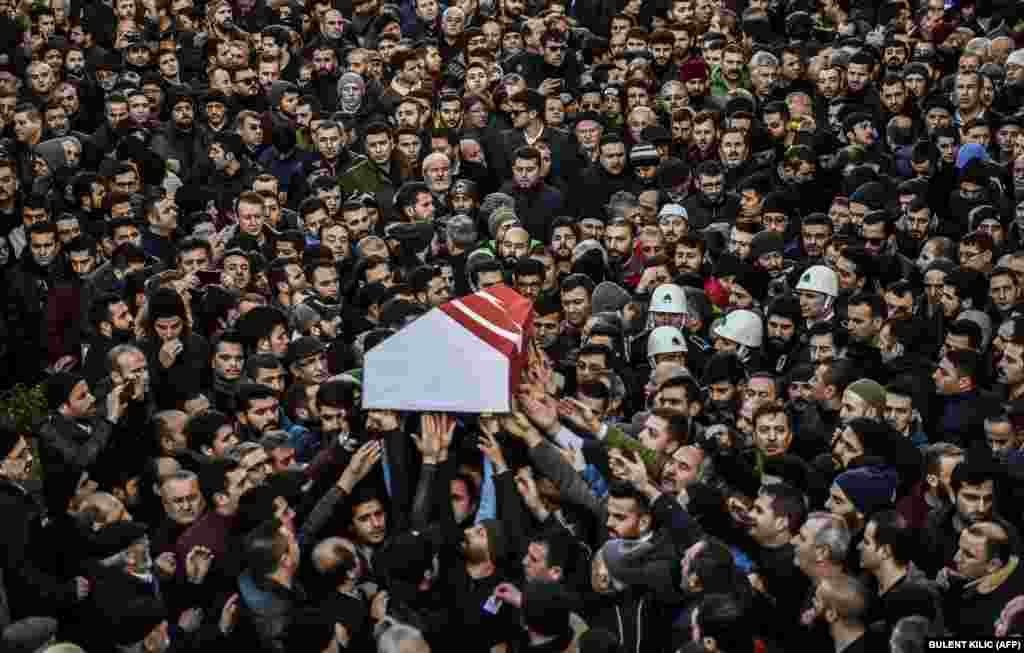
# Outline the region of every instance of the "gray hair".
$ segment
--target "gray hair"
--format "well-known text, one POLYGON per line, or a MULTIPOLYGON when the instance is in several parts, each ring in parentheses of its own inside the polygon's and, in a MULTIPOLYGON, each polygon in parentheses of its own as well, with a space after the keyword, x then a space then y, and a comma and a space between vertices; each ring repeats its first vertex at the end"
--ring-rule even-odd
POLYGON ((1011 52, 1006 61, 1006 65, 1024 65, 1024 48, 1022 48, 1011 52))
POLYGON ((619 191, 612 195, 606 207, 609 220, 624 218, 626 209, 634 209, 640 206, 639 200, 634 194, 624 191, 619 191))
POLYGON ((665 96, 669 93, 671 88, 675 85, 679 85, 685 89, 685 85, 681 81, 677 80, 671 80, 664 83, 661 87, 659 92, 661 96, 665 96))
POLYGON ((890 643, 892 653, 923 653, 926 649, 926 639, 941 635, 936 629, 931 621, 925 617, 918 615, 911 615, 900 619, 895 625, 891 634, 890 643))
POLYGON ((230 448, 226 453, 225 458, 236 463, 240 463, 242 458, 246 455, 254 451, 262 448, 261 445, 255 442, 247 441, 246 442, 242 442, 230 448))
POLYGON ((445 154, 440 152, 433 152, 424 158, 421 168, 423 173, 425 174, 428 166, 436 161, 442 160, 446 163, 450 163, 449 157, 445 154))
POLYGON ((160 487, 161 491, 170 482, 176 481, 187 482, 194 482, 198 483, 198 476, 195 472, 185 469, 179 469, 179 470, 171 474, 164 476, 160 481, 160 487))
POLYGON ((830 512, 817 511, 809 514, 806 522, 817 521, 824 522, 815 535, 813 543, 815 547, 827 547, 829 551, 829 561, 836 563, 841 563, 846 560, 851 544, 851 536, 849 528, 845 521, 830 512))
POLYGON ((989 54, 991 46, 991 42, 988 38, 982 37, 976 37, 967 42, 964 48, 964 54, 975 54, 983 56, 987 56, 989 54))
POLYGON ((108 372, 118 371, 118 361, 124 354, 133 353, 143 354, 142 350, 136 345, 130 343, 126 343, 115 346, 108 352, 107 361, 108 372))
POLYGON ((773 66, 778 67, 780 64, 778 58, 772 53, 765 51, 759 51, 752 56, 750 62, 749 67, 752 68, 763 66, 773 66))
POLYGON ((421 631, 409 625, 387 618, 377 627, 377 653, 399 653, 403 650, 408 650, 402 645, 407 642, 414 643, 421 643, 426 647, 426 642, 421 631))

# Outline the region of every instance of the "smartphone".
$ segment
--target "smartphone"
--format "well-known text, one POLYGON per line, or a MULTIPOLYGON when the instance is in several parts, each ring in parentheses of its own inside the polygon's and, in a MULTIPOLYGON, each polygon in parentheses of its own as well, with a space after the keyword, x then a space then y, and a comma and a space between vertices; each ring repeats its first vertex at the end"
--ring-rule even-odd
POLYGON ((196 274, 200 287, 204 287, 210 285, 218 285, 221 281, 221 272, 213 270, 198 270, 196 274))

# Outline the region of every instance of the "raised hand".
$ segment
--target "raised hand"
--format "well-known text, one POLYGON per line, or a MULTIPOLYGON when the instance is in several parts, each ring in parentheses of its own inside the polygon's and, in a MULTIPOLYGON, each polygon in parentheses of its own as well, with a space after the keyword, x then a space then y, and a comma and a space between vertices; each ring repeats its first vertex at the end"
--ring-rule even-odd
POLYGON ((574 398, 565 398, 558 402, 557 411, 559 416, 566 419, 581 430, 595 435, 599 433, 601 426, 601 422, 596 412, 584 403, 574 398))
POLYGON ((519 400, 524 412, 539 430, 549 435, 555 435, 558 431, 558 405, 557 400, 536 388, 533 392, 528 392, 519 396, 519 400))
POLYGON ((517 490, 526 505, 536 517, 541 520, 546 517, 547 511, 546 507, 543 502, 535 480, 529 467, 523 467, 516 475, 515 481, 517 490))
POLYGON ((629 457, 619 449, 612 449, 609 454, 610 458, 614 459, 622 473, 623 477, 638 489, 643 489, 648 485, 649 479, 646 467, 637 452, 630 452, 629 457))
POLYGON ((456 420, 450 415, 441 413, 439 414, 426 414, 422 416, 421 423, 422 436, 434 439, 437 444, 439 450, 439 454, 442 460, 447 459, 447 453, 452 441, 456 420))
POLYGON ((204 580, 210 569, 214 557, 212 551, 206 547, 202 546, 194 546, 187 555, 186 560, 186 575, 189 581, 194 584, 201 584, 204 580))
POLYGON ((201 608, 189 608, 181 613, 178 622, 179 627, 184 631, 188 633, 195 632, 201 625, 203 618, 203 612, 201 608))
POLYGON ((478 448, 492 463, 496 473, 501 473, 508 470, 508 466, 501 447, 495 436, 487 433, 481 433, 478 440, 478 448))
POLYGON ((161 346, 158 357, 161 364, 164 368, 169 368, 173 366, 178 356, 183 352, 183 346, 180 340, 176 338, 167 341, 161 346))
POLYGON ((502 426, 510 433, 514 436, 524 441, 528 446, 532 447, 539 444, 543 441, 543 437, 532 424, 527 416, 518 412, 501 417, 502 426))
POLYGON ((237 623, 238 619, 240 597, 237 593, 229 597, 222 609, 219 621, 219 628, 223 634, 228 635, 233 629, 237 623))
POLYGON ((175 553, 170 550, 159 555, 156 560, 156 567, 159 574, 165 577, 171 577, 176 573, 177 563, 175 553))
POLYGON ((383 451, 383 444, 376 439, 365 443, 356 451, 338 482, 337 486, 347 493, 351 493, 356 484, 365 478, 373 467, 381 458, 383 451))
POLYGON ((386 616, 389 599, 388 591, 381 591, 376 594, 371 604, 370 611, 371 618, 376 622, 382 621, 386 616))

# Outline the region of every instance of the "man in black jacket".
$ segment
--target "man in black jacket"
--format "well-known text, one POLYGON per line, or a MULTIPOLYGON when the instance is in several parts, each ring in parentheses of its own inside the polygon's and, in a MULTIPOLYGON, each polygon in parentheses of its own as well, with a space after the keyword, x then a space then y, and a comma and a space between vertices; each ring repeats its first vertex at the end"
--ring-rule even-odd
POLYGON ((96 461, 105 448, 125 407, 122 395, 123 387, 116 388, 107 394, 104 415, 97 415, 96 400, 87 381, 79 374, 59 373, 50 377, 45 384, 47 400, 51 411, 38 430, 42 462, 48 474, 63 473, 78 474, 96 461))
POLYGON ((37 531, 44 516, 38 505, 24 485, 31 475, 34 461, 32 450, 26 439, 9 426, 0 426, 0 501, 0 519, 5 526, 3 530, 0 565, 7 596, 17 598, 11 604, 11 620, 17 620, 31 615, 56 614, 63 607, 68 607, 88 596, 90 586, 86 579, 77 577, 70 582, 64 582, 40 569, 32 557, 33 546, 32 533, 37 531))
POLYGON ((47 358, 43 336, 43 322, 49 294, 61 267, 61 253, 55 223, 48 222, 33 224, 27 231, 28 251, 8 273, 5 280, 6 313, 13 363, 11 369, 17 379, 28 382, 38 381, 43 371, 43 365, 47 358))

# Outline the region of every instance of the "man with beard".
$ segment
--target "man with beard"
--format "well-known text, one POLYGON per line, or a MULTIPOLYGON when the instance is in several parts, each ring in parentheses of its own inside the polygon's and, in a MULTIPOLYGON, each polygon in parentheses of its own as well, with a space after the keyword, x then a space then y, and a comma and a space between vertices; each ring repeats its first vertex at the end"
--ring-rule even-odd
POLYGON ((627 174, 627 155, 625 143, 620 135, 614 134, 606 134, 600 138, 598 164, 588 167, 580 176, 579 186, 575 189, 574 194, 577 198, 574 213, 582 218, 603 215, 605 206, 614 194, 621 191, 634 192, 635 182, 631 175, 627 174))
POLYGON ((544 96, 553 96, 563 92, 575 93, 580 75, 579 63, 576 57, 567 55, 569 46, 564 36, 556 30, 546 30, 540 39, 541 54, 537 55, 528 53, 520 58, 519 72, 522 74, 530 88, 537 88, 544 96))
POLYGON ((92 302, 89 309, 89 318, 94 334, 89 342, 83 369, 87 381, 91 384, 97 383, 108 374, 107 365, 107 355, 115 346, 131 342, 134 338, 134 318, 124 298, 120 294, 111 293, 101 295, 92 302))
POLYGON ((552 221, 551 237, 548 243, 554 259, 557 270, 555 275, 562 276, 571 273, 573 251, 579 241, 579 235, 575 220, 568 216, 559 216, 552 221))
POLYGON ((780 279, 785 272, 785 260, 783 256, 785 242, 781 234, 773 231, 762 231, 753 237, 750 247, 750 261, 755 268, 768 275, 773 280, 780 279))
POLYGON ((167 161, 173 172, 186 181, 195 164, 196 133, 194 129, 195 101, 186 91, 175 95, 171 101, 172 111, 172 119, 155 134, 151 142, 152 151, 167 161))
POLYGON ((87 319, 89 309, 95 290, 89 279, 97 267, 98 249, 96 241, 89 234, 77 236, 63 245, 69 259, 70 271, 55 282, 53 292, 48 295, 46 314, 46 327, 48 335, 49 361, 54 364, 74 360, 81 362, 83 341, 91 331, 83 319, 87 319))
POLYGON ((656 189, 658 167, 660 160, 655 146, 646 142, 640 142, 633 146, 630 152, 629 159, 637 184, 637 191, 656 189))
POLYGON ((619 220, 608 225, 605 229, 603 243, 607 252, 608 262, 608 267, 617 274, 621 271, 633 254, 634 246, 634 224, 623 220, 619 220))
POLYGON ((235 209, 235 199, 251 187, 255 172, 248 159, 244 154, 245 148, 240 137, 236 133, 222 132, 213 137, 206 152, 213 169, 207 178, 205 184, 211 196, 215 198, 214 203, 221 215, 228 215, 235 209))
POLYGON ((735 424, 737 412, 743 399, 739 389, 740 383, 745 380, 746 374, 742 364, 733 352, 714 353, 706 363, 703 369, 702 383, 707 389, 706 407, 704 411, 705 421, 709 424, 735 424))
POLYGON ((916 406, 920 401, 921 393, 915 389, 914 384, 918 381, 910 375, 898 377, 886 386, 886 398, 885 419, 897 432, 906 437, 917 447, 922 448, 928 446, 929 438, 924 431, 920 412, 916 406))
POLYGON ((922 536, 923 554, 916 560, 930 577, 953 561, 962 532, 973 524, 990 520, 997 515, 995 501, 1002 473, 988 451, 979 450, 972 452, 953 469, 950 481, 950 489, 952 493, 952 503, 940 510, 930 514, 922 536))
POLYGON ((996 364, 998 374, 997 379, 998 383, 1007 386, 1007 399, 1012 400, 1024 398, 1024 318, 1015 317, 1010 320, 1006 335, 1002 335, 1002 328, 999 329, 1000 337, 1004 343, 1002 347, 1002 356, 996 364))
POLYGON ((41 461, 48 475, 56 479, 63 474, 80 474, 82 470, 93 465, 103 452, 125 408, 121 387, 115 388, 107 394, 103 415, 98 414, 95 398, 86 380, 81 375, 62 372, 49 377, 44 387, 51 412, 38 428, 41 461))
POLYGON ((689 217, 691 231, 701 230, 716 222, 734 222, 739 210, 739 196, 732 194, 726 194, 725 170, 718 161, 705 161, 697 167, 698 192, 690 194, 682 203, 689 217))
POLYGON ((793 563, 795 553, 794 540, 807 515, 806 498, 801 491, 786 483, 765 483, 744 520, 750 540, 749 548, 757 569, 751 583, 767 596, 772 597, 784 616, 779 619, 779 623, 792 623, 798 621, 802 602, 809 589, 807 580, 793 563))
POLYGON ((7 273, 5 280, 7 291, 7 309, 6 316, 13 359, 16 378, 34 383, 42 372, 44 362, 47 358, 42 335, 48 294, 63 273, 63 264, 56 226, 51 222, 34 223, 26 230, 28 255, 24 255, 7 273))
POLYGON ((750 77, 745 63, 747 58, 742 48, 732 43, 724 49, 721 66, 715 68, 711 74, 711 95, 719 97, 732 95, 739 89, 750 90, 750 77))
POLYGON ((765 312, 767 336, 763 351, 763 361, 767 368, 782 374, 789 370, 796 362, 796 358, 793 354, 800 345, 800 333, 801 315, 799 301, 790 295, 782 295, 773 300, 768 306, 765 312))
POLYGON ((277 396, 272 388, 258 383, 240 383, 235 394, 236 417, 239 427, 239 433, 243 440, 258 441, 264 432, 280 429, 280 404, 277 396))
POLYGON ((916 259, 921 253, 925 244, 935 233, 938 227, 938 220, 925 197, 915 197, 908 207, 903 221, 905 225, 903 236, 900 240, 901 250, 905 255, 916 259))

